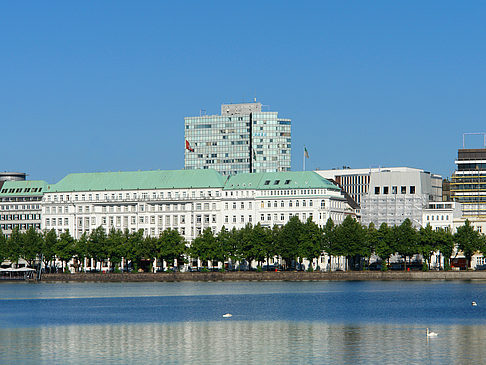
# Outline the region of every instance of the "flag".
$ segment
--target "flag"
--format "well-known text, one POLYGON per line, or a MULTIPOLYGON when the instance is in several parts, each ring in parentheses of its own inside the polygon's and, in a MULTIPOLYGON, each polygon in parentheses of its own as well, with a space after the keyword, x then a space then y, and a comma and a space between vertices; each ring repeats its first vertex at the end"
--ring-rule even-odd
POLYGON ((307 150, 305 146, 304 149, 304 154, 305 158, 309 158, 309 155, 307 150))
POLYGON ((186 139, 185 142, 185 148, 191 152, 194 152, 194 149, 190 147, 190 145, 188 141, 186 139))

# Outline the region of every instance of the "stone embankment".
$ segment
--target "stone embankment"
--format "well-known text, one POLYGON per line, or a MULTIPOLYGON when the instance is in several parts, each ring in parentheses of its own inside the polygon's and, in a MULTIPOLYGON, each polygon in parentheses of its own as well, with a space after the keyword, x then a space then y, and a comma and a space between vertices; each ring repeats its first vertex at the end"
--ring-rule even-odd
POLYGON ((378 280, 486 280, 486 271, 433 271, 425 272, 417 271, 403 272, 391 271, 387 272, 375 271, 361 271, 359 272, 210 272, 158 273, 86 273, 64 274, 44 274, 40 280, 50 282, 54 281, 99 282, 170 282, 193 281, 353 281, 378 280))

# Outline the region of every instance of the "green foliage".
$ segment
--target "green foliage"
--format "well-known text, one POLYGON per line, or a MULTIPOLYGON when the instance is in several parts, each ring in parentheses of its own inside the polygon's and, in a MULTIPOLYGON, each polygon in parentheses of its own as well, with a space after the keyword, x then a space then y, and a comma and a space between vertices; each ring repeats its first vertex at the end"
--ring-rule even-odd
POLYGON ((458 247, 463 253, 467 260, 467 267, 470 268, 471 264, 471 258, 476 252, 484 250, 484 237, 470 224, 469 220, 466 220, 464 226, 458 227, 456 232, 454 235, 454 239, 458 246, 458 247))
POLYGON ((0 263, 7 259, 9 255, 8 256, 7 240, 0 227, 0 263))
POLYGON ((57 241, 58 241, 57 235, 54 229, 52 229, 43 233, 42 242, 41 253, 44 265, 48 266, 51 261, 55 258, 56 254, 57 241))
POLYGON ((281 229, 277 245, 279 254, 285 262, 287 268, 290 268, 292 261, 297 259, 297 258, 301 252, 303 233, 304 228, 302 223, 297 216, 292 216, 285 226, 281 229))
POLYGON ((186 243, 184 239, 177 230, 168 229, 164 231, 159 237, 156 244, 156 254, 159 259, 165 261, 169 268, 173 266, 175 261, 177 261, 177 266, 184 262, 184 255, 187 249, 186 247, 186 243))
POLYGON ((11 261, 17 263, 19 262, 17 261, 21 258, 22 248, 22 236, 20 232, 18 227, 14 227, 12 231, 10 236, 7 241, 7 258, 11 261))

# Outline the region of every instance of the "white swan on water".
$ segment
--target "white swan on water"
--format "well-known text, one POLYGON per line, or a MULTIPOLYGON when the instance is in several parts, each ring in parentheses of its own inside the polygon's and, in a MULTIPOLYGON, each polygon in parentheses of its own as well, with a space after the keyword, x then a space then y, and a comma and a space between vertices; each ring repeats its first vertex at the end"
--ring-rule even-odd
POLYGON ((426 336, 429 337, 437 337, 438 335, 437 333, 429 331, 429 328, 426 328, 426 336))
POLYGON ((223 315, 224 318, 228 318, 232 317, 232 314, 228 313, 227 313, 223 315))
POLYGON ((472 303, 472 306, 477 306, 477 303, 474 301, 472 301, 471 305, 472 303))

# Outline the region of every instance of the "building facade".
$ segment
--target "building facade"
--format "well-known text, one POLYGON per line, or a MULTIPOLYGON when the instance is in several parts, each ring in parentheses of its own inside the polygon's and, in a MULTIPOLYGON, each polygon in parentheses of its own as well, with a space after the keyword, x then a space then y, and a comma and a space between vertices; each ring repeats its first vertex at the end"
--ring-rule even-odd
POLYGON ((456 228, 454 223, 461 219, 462 215, 462 208, 460 203, 448 201, 441 202, 430 202, 427 207, 423 210, 422 225, 424 228, 429 224, 433 230, 442 229, 448 230, 452 233, 454 233, 456 228))
POLYGON ((480 149, 458 149, 458 157, 455 163, 457 166, 456 170, 451 177, 450 188, 451 199, 462 204, 463 208, 463 214, 465 218, 469 218, 486 219, 486 148, 480 149))
POLYGON ((364 197, 361 207, 362 224, 368 225, 372 222, 377 226, 386 223, 389 225, 400 225, 406 218, 410 219, 415 227, 422 227, 423 212, 428 206, 429 202, 437 201, 441 201, 442 197, 442 178, 419 169, 405 168, 404 170, 396 171, 386 169, 382 169, 379 173, 372 173, 370 177, 370 181, 368 193, 364 197))
POLYGON ((48 184, 44 181, 35 181, 9 180, 4 182, 0 190, 0 227, 5 235, 10 236, 14 228, 18 228, 22 233, 32 227, 39 229, 41 228, 41 203, 43 195, 48 189, 48 184))
POLYGON ((291 161, 291 120, 279 118, 277 112, 262 112, 262 103, 225 104, 221 105, 221 115, 203 115, 196 117, 185 117, 185 162, 184 166, 185 170, 202 169, 214 169, 224 176, 233 175, 238 173, 261 172, 279 172, 290 171, 291 161))
POLYGON ((42 201, 42 228, 46 230, 54 229, 59 234, 68 230, 76 239, 102 225, 108 233, 111 228, 134 232, 143 229, 145 235, 157 236, 167 228, 176 229, 189 242, 209 226, 216 233, 224 226, 229 229, 243 227, 249 223, 253 225, 259 223, 265 226, 283 225, 293 216, 297 216, 303 221, 310 218, 322 227, 330 217, 338 224, 343 221, 347 204, 339 188, 313 172, 247 173, 225 178, 214 170, 181 170, 177 171, 150 171, 71 174, 49 188, 42 201))

